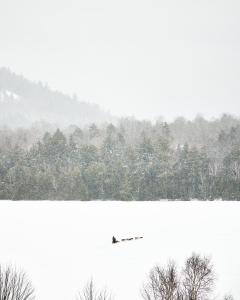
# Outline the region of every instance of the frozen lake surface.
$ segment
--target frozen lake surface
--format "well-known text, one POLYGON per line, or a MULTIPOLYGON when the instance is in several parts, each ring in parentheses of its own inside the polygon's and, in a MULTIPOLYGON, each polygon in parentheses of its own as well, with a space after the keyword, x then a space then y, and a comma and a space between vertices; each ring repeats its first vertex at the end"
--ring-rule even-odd
POLYGON ((216 288, 218 296, 231 292, 236 299, 240 299, 240 202, 222 202, 218 201, 210 202, 114 202, 48 202, 20 202, 0 201, 0 264, 10 263, 23 268, 28 274, 36 289, 37 300, 66 300, 75 299, 77 293, 92 276, 98 286, 110 289, 116 300, 134 300, 141 299, 139 291, 146 276, 152 266, 157 263, 164 264, 170 259, 175 259, 180 267, 193 251, 212 256, 218 280, 216 288), (118 238, 137 236, 145 236, 142 240, 128 242, 111 245, 111 239, 114 234, 118 238))

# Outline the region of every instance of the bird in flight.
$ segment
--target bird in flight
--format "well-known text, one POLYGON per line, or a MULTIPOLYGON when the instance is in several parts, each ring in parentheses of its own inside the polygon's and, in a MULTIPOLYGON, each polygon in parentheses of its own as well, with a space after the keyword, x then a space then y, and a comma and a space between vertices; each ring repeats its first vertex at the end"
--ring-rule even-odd
POLYGON ((119 240, 117 240, 114 235, 112 238, 112 244, 118 243, 121 242, 135 240, 144 238, 142 237, 143 236, 139 237, 126 238, 119 240))

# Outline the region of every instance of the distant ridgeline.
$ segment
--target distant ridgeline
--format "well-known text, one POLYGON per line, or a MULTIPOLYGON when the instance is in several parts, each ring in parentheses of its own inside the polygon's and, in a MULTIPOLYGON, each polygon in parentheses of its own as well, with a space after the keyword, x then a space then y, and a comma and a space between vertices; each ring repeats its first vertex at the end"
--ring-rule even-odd
MULTIPOLYGON (((45 133, 41 141, 34 141, 35 129, 9 130, 0 130, 0 199, 69 199, 89 200, 93 199, 140 200, 175 199, 189 200, 194 198, 201 199, 240 199, 240 119, 225 115, 221 118, 210 122, 199 117, 192 121, 186 121, 182 117, 171 123, 159 122, 153 123, 128 119, 120 121, 118 127, 111 124, 103 126, 92 125, 83 129, 73 125, 64 131, 58 130, 51 133, 45 133)), ((19 96, 19 91, 15 90, 11 97, 17 101, 15 94, 19 96)))
POLYGON ((16 75, 6 68, 0 68, 0 125, 6 125, 11 128, 22 127, 29 127, 35 122, 39 122, 39 121, 56 124, 59 126, 67 126, 73 124, 81 126, 94 122, 98 124, 104 122, 113 122, 114 118, 109 114, 103 111, 96 105, 78 101, 76 97, 70 97, 60 92, 51 90, 40 82, 36 83, 28 80, 22 76, 16 75))

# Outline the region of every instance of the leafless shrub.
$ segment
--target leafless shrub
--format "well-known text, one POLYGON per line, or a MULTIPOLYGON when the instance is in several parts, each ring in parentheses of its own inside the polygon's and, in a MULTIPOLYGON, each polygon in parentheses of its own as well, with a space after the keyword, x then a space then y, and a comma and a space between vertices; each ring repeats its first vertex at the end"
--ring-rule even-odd
POLYGON ((97 290, 94 284, 93 280, 90 280, 79 294, 78 293, 77 300, 112 300, 112 298, 110 294, 108 293, 106 289, 104 289, 100 291, 97 290))
POLYGON ((14 268, 8 266, 5 268, 0 265, 0 300, 33 300, 34 298, 34 288, 33 288, 31 283, 27 278, 26 274, 23 272, 19 272, 14 268))
POLYGON ((182 271, 181 276, 178 274, 176 266, 174 262, 170 262, 166 268, 163 268, 159 266, 156 266, 150 271, 147 282, 144 286, 142 292, 142 297, 146 300, 205 300, 209 299, 209 296, 214 284, 214 274, 210 259, 193 253, 190 257, 186 260, 185 265, 182 271))
POLYGON ((166 268, 158 267, 160 266, 155 266, 150 272, 148 282, 144 285, 142 293, 143 298, 147 300, 173 300, 178 299, 179 291, 179 281, 177 273, 176 266, 174 262, 170 262, 167 266, 166 268))
POLYGON ((183 271, 183 282, 182 284, 185 297, 189 300, 197 300, 206 299, 208 294, 211 292, 213 287, 215 278, 210 258, 206 257, 201 257, 200 255, 193 253, 186 261, 184 270, 183 271))

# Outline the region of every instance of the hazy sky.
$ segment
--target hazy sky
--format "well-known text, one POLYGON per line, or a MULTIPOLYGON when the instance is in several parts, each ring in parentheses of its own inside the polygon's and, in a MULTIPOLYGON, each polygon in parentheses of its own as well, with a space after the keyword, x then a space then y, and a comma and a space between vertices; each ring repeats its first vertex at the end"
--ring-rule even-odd
POLYGON ((145 0, 86 0, 0 0, 0 66, 9 66, 14 72, 21 73, 30 79, 46 82, 52 87, 70 94, 76 93, 80 99, 97 103, 116 115, 134 115, 139 118, 154 118, 161 115, 168 119, 180 115, 192 118, 198 113, 211 117, 226 112, 240 115, 240 0, 224 0, 145 0))

